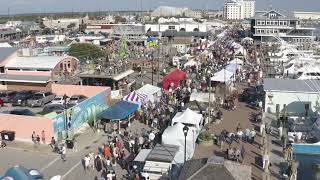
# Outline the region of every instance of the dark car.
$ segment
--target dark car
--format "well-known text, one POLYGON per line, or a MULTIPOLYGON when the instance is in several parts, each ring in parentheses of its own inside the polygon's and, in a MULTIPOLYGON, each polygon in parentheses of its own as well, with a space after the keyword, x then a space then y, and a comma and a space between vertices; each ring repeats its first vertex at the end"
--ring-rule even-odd
POLYGON ((65 109, 64 106, 65 105, 57 104, 49 104, 45 106, 42 111, 42 114, 47 114, 52 112, 56 112, 58 114, 62 113, 65 109))
POLYGON ((5 92, 0 92, 0 99, 5 103, 10 103, 11 99, 17 94, 17 92, 11 91, 3 91, 5 92))
POLYGON ((11 102, 13 106, 26 106, 27 104, 27 100, 31 98, 32 96, 33 98, 33 93, 30 91, 23 91, 18 93, 12 98, 11 102))
POLYGON ((2 113, 11 114, 18 115, 29 116, 33 116, 37 115, 30 110, 28 109, 15 109, 11 111, 6 111, 2 113))
POLYGON ((28 169, 22 166, 14 166, 10 168, 6 171, 6 172, 3 177, 0 177, 1 180, 21 180, 39 180, 44 178, 42 177, 44 177, 42 173, 35 169, 28 169))
POLYGON ((88 98, 82 95, 73 95, 75 96, 71 96, 68 102, 68 107, 72 107, 80 103, 86 99, 88 98))
POLYGON ((253 86, 255 87, 251 87, 244 89, 244 90, 240 97, 241 98, 240 101, 248 103, 251 103, 257 101, 263 101, 265 93, 263 89, 263 86, 253 86))

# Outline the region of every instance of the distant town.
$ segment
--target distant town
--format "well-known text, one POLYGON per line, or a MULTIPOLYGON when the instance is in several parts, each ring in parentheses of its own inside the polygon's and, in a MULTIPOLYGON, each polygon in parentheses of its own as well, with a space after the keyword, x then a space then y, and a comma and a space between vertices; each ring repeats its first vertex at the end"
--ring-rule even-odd
POLYGON ((320 180, 320 100, 320 12, 289 11, 272 7, 257 11, 255 0, 225 0, 222 9, 216 10, 161 6, 151 10, 14 14, 9 13, 0 17, 0 180, 113 180, 117 179, 140 180, 157 179, 178 180, 283 180, 320 180))

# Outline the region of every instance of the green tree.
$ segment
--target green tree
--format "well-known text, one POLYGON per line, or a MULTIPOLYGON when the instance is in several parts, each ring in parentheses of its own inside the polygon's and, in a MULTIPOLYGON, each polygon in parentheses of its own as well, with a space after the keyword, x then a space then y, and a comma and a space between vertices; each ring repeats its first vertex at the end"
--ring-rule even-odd
POLYGON ((91 61, 100 58, 104 58, 107 56, 106 52, 99 48, 98 46, 86 43, 75 43, 77 44, 72 44, 70 48, 69 55, 77 58, 82 62, 86 62, 84 61, 89 60, 91 61))

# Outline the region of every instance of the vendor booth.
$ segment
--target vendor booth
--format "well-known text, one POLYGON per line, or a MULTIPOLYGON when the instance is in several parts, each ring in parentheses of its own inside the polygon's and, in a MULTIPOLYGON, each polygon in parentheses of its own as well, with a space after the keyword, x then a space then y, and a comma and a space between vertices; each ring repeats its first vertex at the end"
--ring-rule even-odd
POLYGON ((101 113, 99 115, 100 119, 103 121, 109 120, 114 121, 118 121, 119 129, 120 131, 120 122, 123 120, 128 120, 128 124, 130 121, 130 117, 138 110, 139 106, 139 105, 125 101, 120 101, 112 106, 101 113))
POLYGON ((139 93, 141 93, 147 95, 147 101, 155 102, 161 95, 162 94, 161 89, 160 87, 159 89, 159 87, 148 84, 145 85, 136 91, 139 93))
POLYGON ((225 70, 233 73, 234 74, 238 74, 236 73, 240 72, 241 68, 241 65, 239 64, 233 63, 228 64, 225 68, 225 70))
POLYGON ((178 122, 184 124, 182 125, 186 125, 190 128, 194 127, 195 128, 198 130, 200 130, 202 124, 203 118, 203 116, 202 115, 197 113, 193 111, 188 108, 183 112, 179 112, 173 117, 172 122, 172 126, 178 123, 178 122))
POLYGON ((211 77, 211 81, 225 83, 230 83, 232 80, 232 78, 234 75, 235 74, 227 70, 223 69, 222 70, 216 73, 215 73, 213 77, 211 77))
MULTIPOLYGON (((177 164, 181 164, 184 163, 184 154, 185 138, 183 130, 184 125, 179 122, 173 126, 170 126, 166 128, 162 135, 162 144, 176 145, 179 146, 179 150, 176 155, 174 159, 174 160, 177 164)), ((195 145, 196 139, 193 134, 195 133, 189 129, 187 136, 186 137, 186 159, 189 160, 192 158, 195 150, 195 145)))
POLYGON ((174 89, 175 89, 180 86, 180 81, 185 80, 186 80, 187 76, 187 74, 181 70, 179 69, 177 69, 173 71, 169 74, 163 78, 163 89, 168 90, 170 88, 170 84, 173 83, 174 89))
POLYGON ((138 104, 140 108, 140 106, 144 103, 147 102, 148 96, 146 94, 136 91, 134 91, 132 92, 122 98, 124 99, 122 100, 136 104, 138 104))
POLYGON ((193 92, 190 97, 190 101, 207 102, 205 103, 213 102, 215 101, 215 97, 214 93, 211 93, 209 96, 209 93, 193 92))
POLYGON ((243 65, 244 63, 241 59, 237 58, 234 59, 229 62, 229 64, 234 64, 243 65))

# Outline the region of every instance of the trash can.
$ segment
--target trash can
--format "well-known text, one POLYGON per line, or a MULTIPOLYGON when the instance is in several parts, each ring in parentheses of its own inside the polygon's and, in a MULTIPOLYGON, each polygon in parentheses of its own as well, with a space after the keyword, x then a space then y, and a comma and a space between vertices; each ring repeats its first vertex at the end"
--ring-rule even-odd
POLYGON ((73 149, 74 145, 74 141, 70 139, 67 139, 66 141, 66 145, 68 149, 73 149))
POLYGON ((11 141, 13 141, 15 138, 15 132, 14 131, 4 130, 0 132, 1 134, 1 136, 2 140, 11 141))

